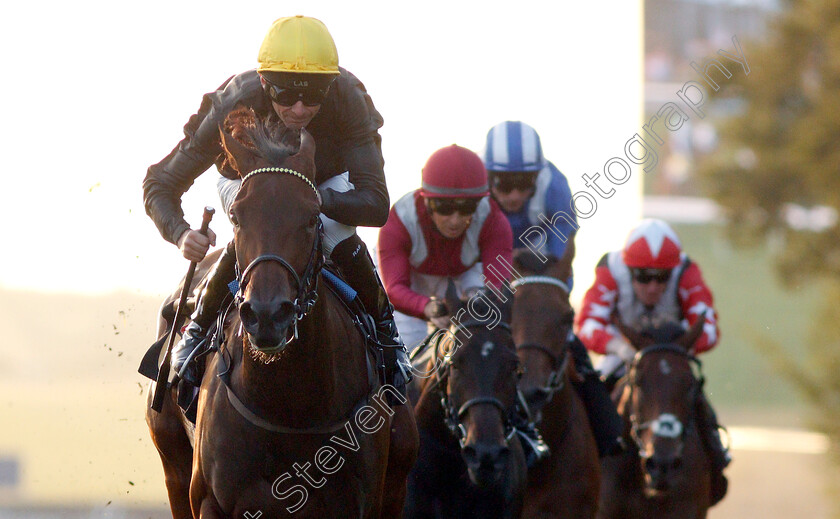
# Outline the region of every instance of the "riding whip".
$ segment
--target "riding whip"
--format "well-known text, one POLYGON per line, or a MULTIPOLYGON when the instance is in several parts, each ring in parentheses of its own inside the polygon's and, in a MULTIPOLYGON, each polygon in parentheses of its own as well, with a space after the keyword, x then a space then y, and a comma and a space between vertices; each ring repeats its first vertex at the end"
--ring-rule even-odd
MULTIPOLYGON (((180 329, 186 317, 185 313, 186 303, 198 261, 192 261, 189 266, 181 291, 179 301, 170 331, 166 350, 164 358, 158 373, 153 400, 151 407, 157 412, 161 411, 167 387, 171 364, 171 359, 176 331, 180 329)), ((208 206, 204 209, 201 228, 199 232, 206 236, 210 222, 215 211, 213 208, 208 206)))

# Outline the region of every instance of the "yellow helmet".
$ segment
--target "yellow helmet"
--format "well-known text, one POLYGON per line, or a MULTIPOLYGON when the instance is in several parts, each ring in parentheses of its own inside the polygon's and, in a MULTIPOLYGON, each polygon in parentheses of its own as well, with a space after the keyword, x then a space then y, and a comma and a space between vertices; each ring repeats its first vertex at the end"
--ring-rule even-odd
POLYGON ((278 19, 272 25, 263 41, 258 56, 258 72, 288 72, 339 75, 338 56, 334 41, 324 23, 315 18, 298 15, 278 19))

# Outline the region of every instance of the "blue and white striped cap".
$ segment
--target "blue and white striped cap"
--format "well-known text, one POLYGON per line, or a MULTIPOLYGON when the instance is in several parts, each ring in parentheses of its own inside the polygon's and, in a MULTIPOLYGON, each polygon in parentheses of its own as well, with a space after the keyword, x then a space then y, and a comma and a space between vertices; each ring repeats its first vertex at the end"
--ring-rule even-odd
POLYGON ((505 121, 495 126, 488 132, 484 157, 485 168, 489 171, 538 172, 545 166, 545 162, 538 133, 532 127, 519 121, 505 121))

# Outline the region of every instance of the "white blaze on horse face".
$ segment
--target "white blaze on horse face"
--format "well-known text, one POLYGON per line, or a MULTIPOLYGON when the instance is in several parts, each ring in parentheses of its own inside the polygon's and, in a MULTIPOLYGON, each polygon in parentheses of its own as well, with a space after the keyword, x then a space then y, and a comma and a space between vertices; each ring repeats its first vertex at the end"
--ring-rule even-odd
POLYGON ((682 435, 683 429, 682 423, 674 414, 664 413, 651 423, 651 430, 655 436, 674 439, 678 438, 682 435))
POLYGON ((666 359, 661 359, 659 363, 659 368, 662 374, 667 375, 671 374, 671 368, 669 364, 666 359))
POLYGON ((494 345, 492 342, 488 341, 483 344, 481 352, 482 357, 486 358, 492 351, 494 349, 494 345))

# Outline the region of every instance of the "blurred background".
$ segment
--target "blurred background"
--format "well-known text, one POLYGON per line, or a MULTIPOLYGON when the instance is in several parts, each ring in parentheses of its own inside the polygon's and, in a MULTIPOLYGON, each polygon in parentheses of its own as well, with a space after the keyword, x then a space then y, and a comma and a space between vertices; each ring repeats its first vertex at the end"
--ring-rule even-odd
MULTIPOLYGON (((419 186, 420 169, 432 151, 455 142, 481 153, 487 129, 505 119, 521 119, 538 129, 546 156, 566 174, 574 193, 588 192, 599 205, 582 221, 577 241, 575 302, 591 282, 595 263, 604 252, 620 247, 628 229, 642 216, 664 218, 675 228, 715 295, 723 337, 718 348, 703 357, 707 392, 732 436, 729 496, 709 514, 714 519, 840 517, 836 501, 840 437, 840 385, 837 381, 840 259, 840 185, 840 0, 621 0, 546 6, 544 2, 426 2, 416 7, 377 2, 221 2, 146 2, 142 6, 85 1, 18 5, 0 20, 6 124, 2 125, 6 195, 0 209, 6 254, 0 255, 0 417, 0 518, 167 517, 167 503, 161 466, 143 420, 147 384, 135 369, 154 336, 156 308, 186 270, 187 262, 160 236, 143 210, 141 184, 147 166, 162 159, 181 138, 181 129, 202 98, 231 75, 255 66, 258 46, 274 18, 299 13, 322 18, 337 42, 341 63, 363 81, 386 122, 382 135, 391 201, 419 186), (601 172, 612 157, 624 157, 625 144, 638 133, 657 154, 657 163, 638 164, 610 198, 598 197, 581 176, 601 172)), ((203 205, 219 205, 211 170, 183 197, 187 219, 197 225, 203 205)), ((231 236, 229 223, 218 214, 213 224, 222 246, 231 236)), ((359 229, 369 246, 375 245, 376 229, 359 229)))

